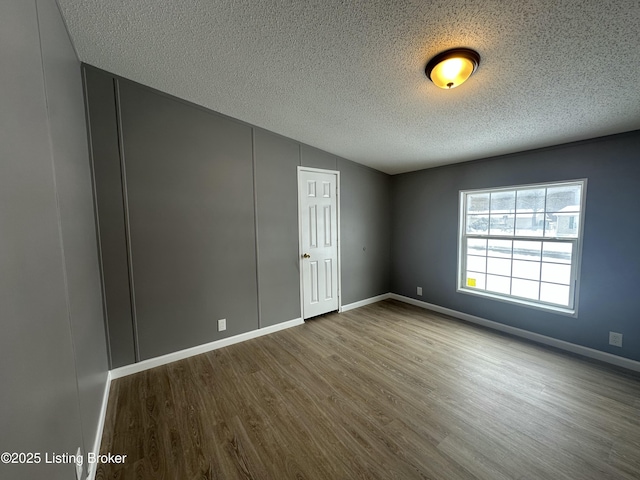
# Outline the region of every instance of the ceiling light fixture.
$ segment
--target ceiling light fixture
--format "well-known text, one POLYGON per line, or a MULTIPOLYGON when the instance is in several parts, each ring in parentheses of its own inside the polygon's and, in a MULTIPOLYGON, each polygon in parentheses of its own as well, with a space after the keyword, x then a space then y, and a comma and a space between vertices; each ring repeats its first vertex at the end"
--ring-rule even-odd
POLYGON ((428 78, 437 86, 444 89, 449 89, 457 87, 466 81, 475 71, 479 65, 480 61, 480 56, 476 51, 465 48, 457 48, 442 52, 434 57, 427 63, 425 71, 428 78))

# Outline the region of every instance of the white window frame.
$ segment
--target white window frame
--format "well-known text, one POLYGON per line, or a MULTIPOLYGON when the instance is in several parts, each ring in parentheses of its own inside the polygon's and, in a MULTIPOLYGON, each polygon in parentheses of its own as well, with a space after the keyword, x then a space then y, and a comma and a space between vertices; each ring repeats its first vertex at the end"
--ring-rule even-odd
POLYGON ((459 195, 459 220, 458 243, 457 281, 457 292, 524 306, 573 317, 578 317, 578 305, 580 272, 582 253, 587 183, 587 179, 572 180, 507 186, 503 187, 468 190, 460 190, 459 195), (465 283, 467 268, 466 264, 467 256, 467 242, 468 238, 478 238, 490 240, 516 240, 573 243, 570 281, 569 306, 567 307, 538 300, 529 299, 506 294, 496 293, 469 287, 465 283), (468 195, 492 193, 524 189, 556 187, 566 185, 576 185, 581 184, 581 199, 577 237, 568 237, 558 236, 554 237, 517 235, 514 228, 514 235, 476 234, 468 234, 466 226, 467 218, 467 208, 466 203, 468 195))

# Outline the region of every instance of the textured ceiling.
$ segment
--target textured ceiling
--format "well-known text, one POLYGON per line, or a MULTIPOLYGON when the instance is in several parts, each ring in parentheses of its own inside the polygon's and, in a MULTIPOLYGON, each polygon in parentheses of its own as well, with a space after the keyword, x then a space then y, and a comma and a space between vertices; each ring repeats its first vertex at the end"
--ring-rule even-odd
POLYGON ((636 0, 385 0, 235 0, 58 0, 74 43, 82 61, 209 108, 388 173, 397 173, 626 131, 640 129, 640 2, 636 0), (471 47, 483 57, 478 71, 467 83, 448 92, 437 88, 423 74, 428 58, 451 47, 471 47))

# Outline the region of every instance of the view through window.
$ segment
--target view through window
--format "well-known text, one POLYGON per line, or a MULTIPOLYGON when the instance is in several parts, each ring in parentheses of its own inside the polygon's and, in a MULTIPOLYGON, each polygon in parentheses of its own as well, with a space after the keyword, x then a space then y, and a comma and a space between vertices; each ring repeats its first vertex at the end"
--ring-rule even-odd
POLYGON ((461 192, 460 242, 458 284, 458 290, 557 310, 574 312, 581 241, 585 180, 574 181, 461 192))

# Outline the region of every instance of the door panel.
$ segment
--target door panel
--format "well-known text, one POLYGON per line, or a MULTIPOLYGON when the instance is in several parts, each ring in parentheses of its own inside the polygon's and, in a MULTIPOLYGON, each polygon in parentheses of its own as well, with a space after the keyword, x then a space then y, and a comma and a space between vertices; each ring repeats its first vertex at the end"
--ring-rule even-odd
POLYGON ((333 297, 332 273, 333 271, 333 263, 331 259, 325 259, 325 291, 324 289, 325 296, 325 300, 331 300, 333 297))
POLYGON ((301 259, 303 306, 303 315, 305 319, 335 310, 339 308, 338 285, 337 188, 337 174, 313 171, 299 170, 299 190, 301 259))
POLYGON ((318 206, 314 205, 309 207, 309 245, 314 248, 317 247, 317 207, 318 206))
POLYGON ((311 294, 310 301, 311 304, 316 304, 319 300, 318 277, 318 273, 317 262, 313 261, 310 264, 310 274, 309 278, 310 282, 310 290, 311 294))
POLYGON ((331 206, 324 206, 324 233, 325 231, 324 239, 324 243, 325 247, 332 247, 332 240, 331 233, 332 235, 331 210, 331 206))

